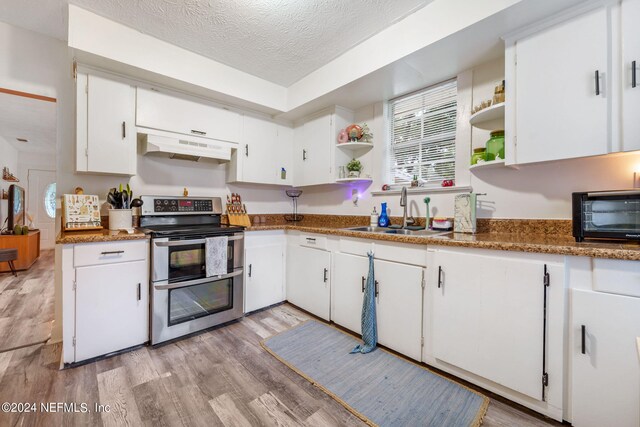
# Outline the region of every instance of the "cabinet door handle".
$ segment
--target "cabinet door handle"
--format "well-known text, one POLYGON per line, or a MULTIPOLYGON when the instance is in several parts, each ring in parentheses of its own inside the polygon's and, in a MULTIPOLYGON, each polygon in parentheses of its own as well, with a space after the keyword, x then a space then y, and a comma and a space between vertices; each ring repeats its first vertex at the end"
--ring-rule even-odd
POLYGON ((581 325, 581 352, 582 354, 586 354, 586 327, 585 325, 581 325))
POLYGON ((309 243, 314 243, 316 242, 316 238, 308 238, 307 236, 306 241, 309 243))
POLYGON ((632 88, 636 88, 637 84, 637 71, 636 60, 633 60, 631 64, 632 64, 632 79, 631 86, 632 88))
POLYGON ((248 277, 252 277, 252 264, 249 264, 248 275, 248 277))
POLYGON ((328 269, 326 268, 324 268, 323 279, 323 280, 325 284, 328 280, 328 269))
POLYGON ((126 139, 126 123, 124 120, 122 123, 122 139, 126 139))
POLYGON ((137 300, 140 301, 141 299, 141 283, 138 283, 137 286, 137 300))
POLYGON ((306 161, 307 157, 307 153, 306 149, 303 149, 303 161, 306 161))
POLYGON ((365 283, 366 279, 363 275, 362 278, 362 293, 364 293, 365 289, 365 283))
POLYGON ((441 288, 442 284, 442 273, 443 271, 441 266, 439 266, 438 269, 438 276, 437 287, 440 288, 441 288))
POLYGON ((378 297, 379 293, 379 283, 376 279, 376 281, 374 281, 375 293, 375 297, 378 297))
POLYGON ((599 70, 596 70, 595 73, 595 90, 596 96, 599 96, 600 94, 600 75, 599 70))
POLYGON ((249 148, 248 144, 245 144, 245 156, 248 157, 249 153, 249 148))
POLYGON ((101 252, 101 255, 114 255, 121 254, 125 252, 124 250, 119 250, 115 251, 105 251, 101 252))
POLYGON ((197 130, 193 130, 192 128, 191 133, 198 135, 202 135, 202 136, 206 135, 206 132, 197 130))

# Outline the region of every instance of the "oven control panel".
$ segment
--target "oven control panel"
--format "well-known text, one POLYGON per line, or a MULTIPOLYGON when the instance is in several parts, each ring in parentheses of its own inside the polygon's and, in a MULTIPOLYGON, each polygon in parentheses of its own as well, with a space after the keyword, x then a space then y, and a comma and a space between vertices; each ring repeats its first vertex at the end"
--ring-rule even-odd
POLYGON ((221 214, 221 198, 203 198, 181 197, 169 197, 147 196, 142 196, 143 204, 142 215, 169 215, 192 214, 221 214))

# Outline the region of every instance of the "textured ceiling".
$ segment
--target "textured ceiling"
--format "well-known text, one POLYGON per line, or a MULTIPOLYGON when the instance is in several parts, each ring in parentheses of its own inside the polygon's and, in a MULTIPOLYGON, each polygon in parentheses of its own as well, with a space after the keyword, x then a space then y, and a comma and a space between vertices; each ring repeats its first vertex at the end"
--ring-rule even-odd
POLYGON ((66 40, 66 3, 72 3, 105 17, 173 44, 195 52, 240 70, 281 85, 288 86, 395 22, 431 2, 432 0, 193 0, 0 0, 0 20, 66 40))
POLYGON ((56 145, 56 103, 30 98, 0 92, 0 136, 20 151, 55 153, 56 145), (28 142, 20 142, 15 138, 25 138, 28 142))

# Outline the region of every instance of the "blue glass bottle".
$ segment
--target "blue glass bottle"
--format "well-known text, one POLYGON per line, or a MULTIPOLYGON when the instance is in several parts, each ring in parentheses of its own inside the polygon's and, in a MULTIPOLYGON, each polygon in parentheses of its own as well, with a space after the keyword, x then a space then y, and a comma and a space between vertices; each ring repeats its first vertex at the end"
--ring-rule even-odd
POLYGON ((389 225, 389 219, 387 213, 387 203, 382 203, 381 206, 381 210, 378 221, 378 225, 381 227, 388 227, 389 225))

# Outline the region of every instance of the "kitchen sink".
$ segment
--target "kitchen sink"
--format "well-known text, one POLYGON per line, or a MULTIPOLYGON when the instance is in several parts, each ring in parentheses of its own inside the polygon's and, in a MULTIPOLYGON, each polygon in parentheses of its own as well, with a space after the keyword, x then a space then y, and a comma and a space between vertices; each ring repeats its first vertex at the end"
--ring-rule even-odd
POLYGON ((381 233, 388 231, 388 229, 386 228, 381 227, 365 226, 360 226, 362 227, 358 227, 346 228, 345 230, 353 231, 368 232, 383 232, 381 233))
POLYGON ((428 236, 426 237, 445 235, 450 233, 449 231, 429 230, 419 230, 397 229, 388 229, 385 233, 392 234, 407 235, 414 236, 428 236))
POLYGON ((416 236, 426 236, 424 237, 439 236, 446 235, 452 232, 447 231, 427 230, 393 229, 389 228, 368 226, 363 226, 359 227, 355 227, 347 228, 344 230, 352 231, 380 233, 403 235, 416 236))

